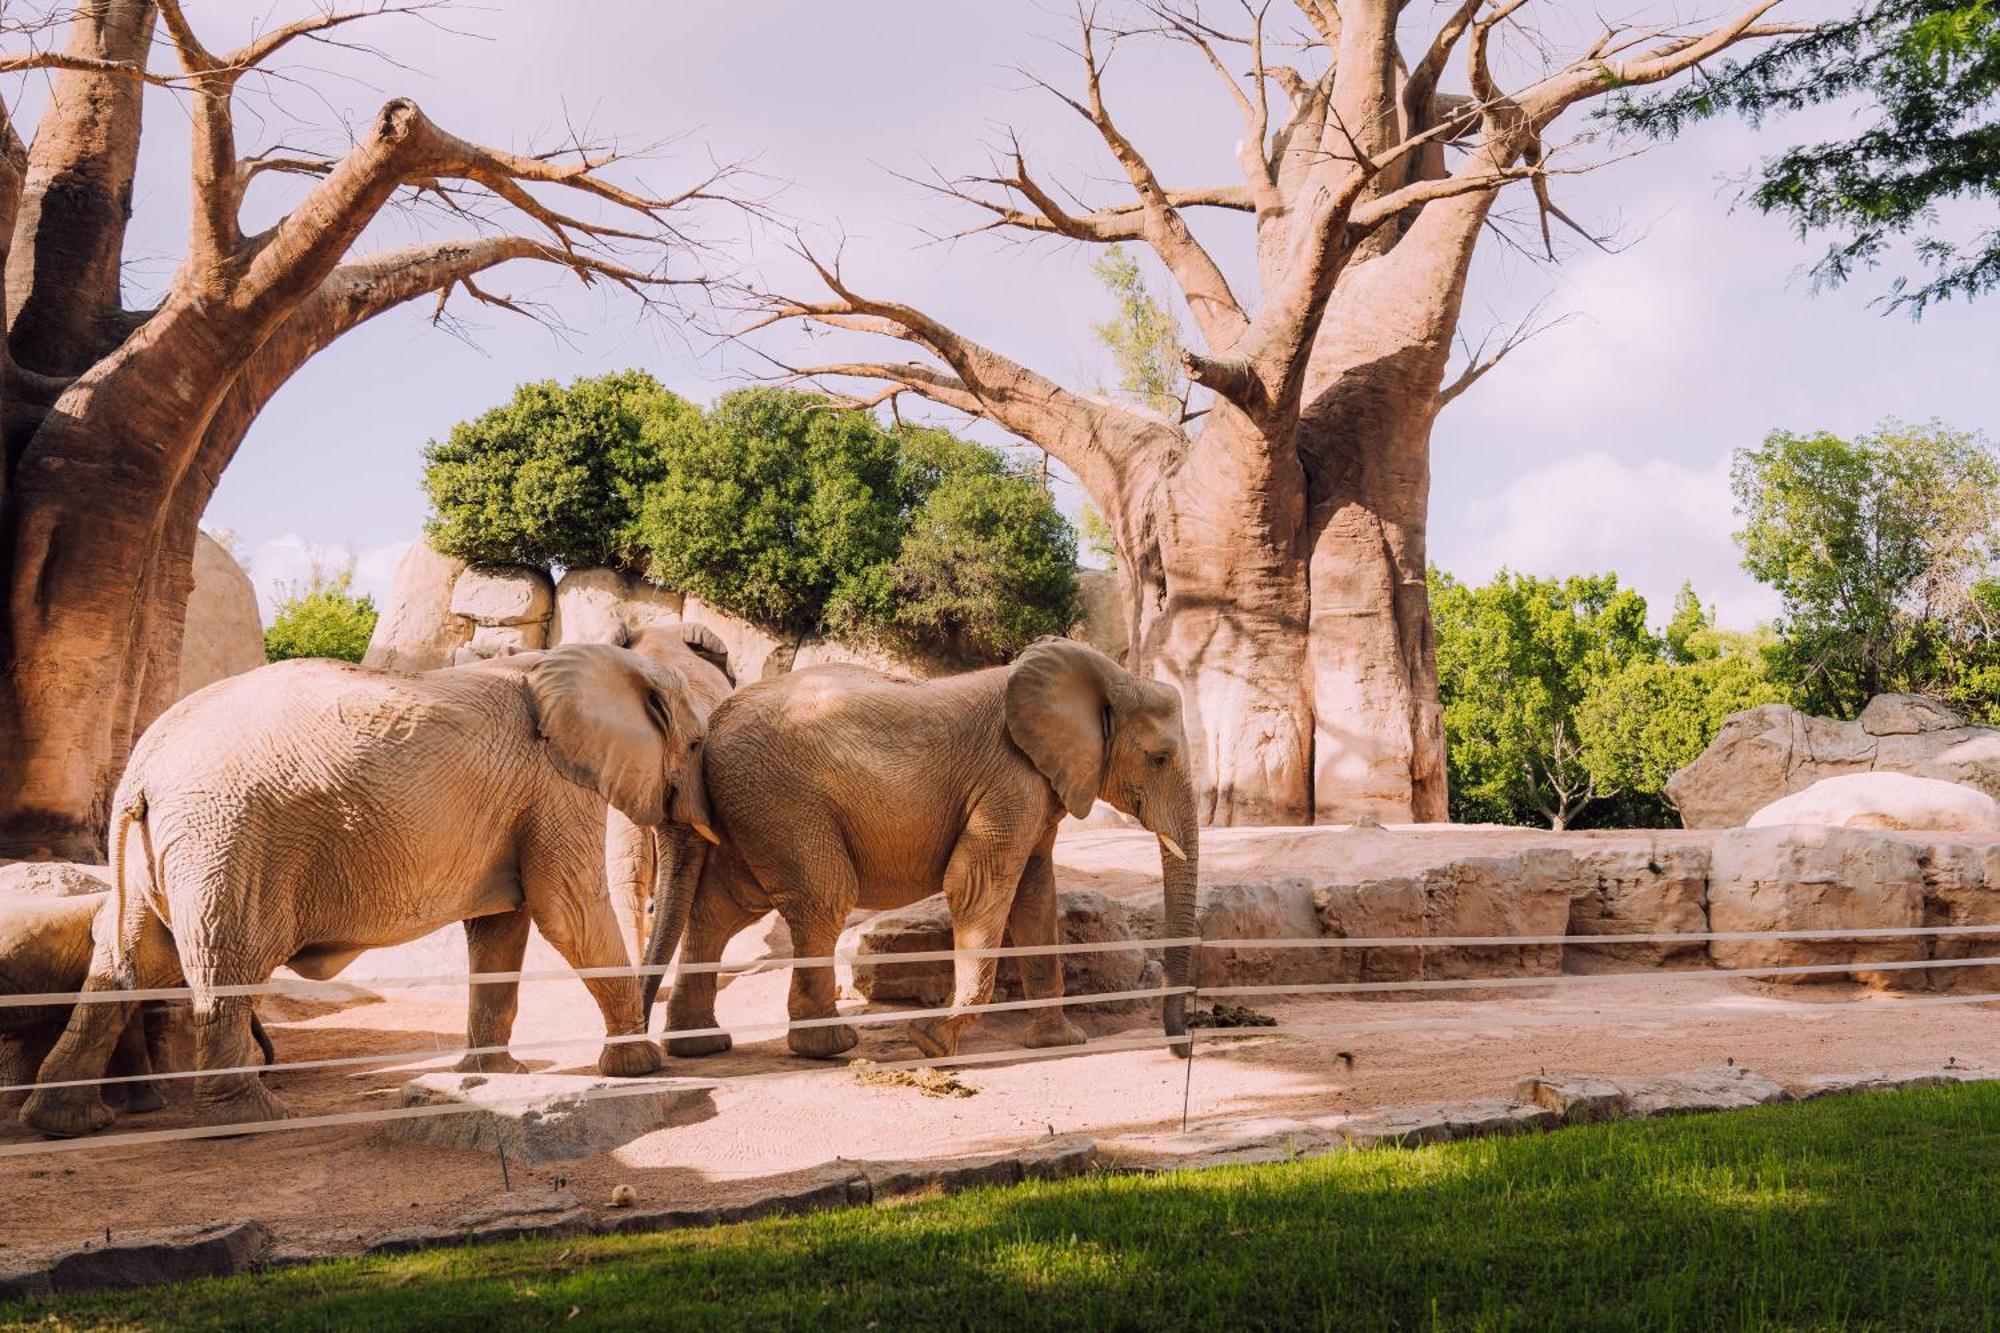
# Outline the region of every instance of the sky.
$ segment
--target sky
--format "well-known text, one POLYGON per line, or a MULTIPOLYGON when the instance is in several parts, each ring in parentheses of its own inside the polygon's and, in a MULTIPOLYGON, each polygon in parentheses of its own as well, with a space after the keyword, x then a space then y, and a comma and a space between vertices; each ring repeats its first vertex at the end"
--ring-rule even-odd
MULTIPOLYGON (((1603 141, 1571 146, 1563 160, 1602 168, 1554 182, 1566 211, 1618 240, 1609 252, 1574 243, 1551 265, 1488 243, 1476 261, 1463 328, 1472 339, 1536 310, 1563 319, 1445 409, 1434 434, 1431 554, 1440 567, 1477 581, 1504 567, 1547 575, 1614 570, 1645 594, 1661 618, 1685 578, 1735 626, 1774 615, 1776 600, 1738 568, 1728 458, 1774 429, 1860 432, 1890 417, 2000 432, 2000 376, 1991 373, 2000 305, 1939 307, 1918 324, 1878 306, 1882 274, 1816 296, 1803 274, 1819 247, 1736 202, 1742 173, 1807 128, 1840 128, 1841 112, 1804 125, 1716 124, 1644 151, 1603 141)), ((1064 382, 1089 389, 1111 374, 1089 328, 1109 307, 1080 248, 930 239, 966 219, 902 176, 981 170, 996 139, 1015 127, 1043 172, 1093 199, 1118 200, 1110 163, 1073 114, 1027 84, 1020 67, 1069 84, 1065 10, 1020 0, 978 5, 899 0, 662 4, 647 0, 489 0, 432 17, 378 19, 366 34, 392 61, 343 50, 302 50, 280 80, 246 90, 242 146, 335 144, 390 95, 409 95, 449 131, 508 149, 547 146, 573 124, 632 146, 665 144, 625 177, 662 193, 697 178, 713 159, 750 162, 773 208, 843 254, 845 276, 866 291, 907 300, 1064 382)), ((507 397, 516 382, 639 366, 702 402, 765 371, 757 357, 602 289, 585 291, 548 269, 518 264, 484 283, 491 290, 550 303, 562 332, 458 301, 468 327, 455 333, 433 326, 429 301, 378 317, 314 360, 269 404, 222 481, 205 520, 236 535, 263 599, 313 565, 355 564, 358 586, 379 593, 426 516, 420 461, 425 443, 507 397)), ((1134 47, 1116 56, 1106 90, 1118 120, 1171 183, 1231 181, 1240 122, 1211 72, 1186 55, 1134 47)), ((166 94, 152 96, 128 256, 133 299, 164 287, 181 252, 188 208, 186 112, 166 94)), ((802 283, 778 232, 717 213, 698 223, 720 247, 716 265, 775 283, 802 283)), ((198 0, 191 13, 212 49, 305 10, 304 0, 198 0)), ((1658 20, 1662 7, 1547 0, 1539 32, 1560 50, 1587 44, 1593 14, 1658 20)), ((1248 226, 1232 217, 1202 220, 1200 233, 1234 274, 1248 271, 1248 226)), ((394 220, 370 231, 367 246, 451 230, 394 220)), ((251 197, 248 221, 266 224, 286 203, 283 182, 251 197)), ((1537 57, 1522 40, 1503 49, 1502 77, 1524 75, 1537 57)), ((1408 29, 1436 24, 1434 0, 1413 0, 1408 29)), ((1821 0, 1785 0, 1780 12, 1825 13, 1821 0)))

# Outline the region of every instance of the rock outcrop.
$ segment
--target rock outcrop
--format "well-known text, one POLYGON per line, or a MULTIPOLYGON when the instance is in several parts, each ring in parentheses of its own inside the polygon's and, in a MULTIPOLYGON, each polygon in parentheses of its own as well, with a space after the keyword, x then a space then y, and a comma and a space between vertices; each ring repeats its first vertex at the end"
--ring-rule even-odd
POLYGON ((454 584, 466 566, 464 561, 438 553, 421 539, 410 544, 398 565, 389 592, 380 605, 377 623, 363 661, 369 667, 411 672, 431 670, 451 665, 458 650, 472 639, 472 624, 451 613, 454 584))
POLYGON ((1747 828, 1803 824, 1843 828, 2000 834, 2000 802, 1968 785, 1890 772, 1869 772, 1825 778, 1806 789, 1776 801, 1749 817, 1747 828))
POLYGON ((266 662, 261 618, 254 586, 247 572, 229 551, 205 532, 197 535, 194 557, 194 581, 186 606, 177 697, 183 697, 215 681, 261 666, 266 662))
POLYGON ((555 610, 547 635, 550 644, 585 643, 623 643, 645 628, 680 623, 684 617, 684 598, 677 592, 615 570, 599 568, 567 571, 554 590, 555 610))
POLYGON ((1732 715, 1703 754, 1670 777, 1666 790, 1688 828, 1740 827, 1766 805, 1827 778, 1854 773, 1889 772, 1959 783, 2000 799, 2000 729, 1971 725, 1938 703, 1914 696, 1886 695, 1875 698, 1854 723, 1812 716, 1784 704, 1765 705, 1732 715))

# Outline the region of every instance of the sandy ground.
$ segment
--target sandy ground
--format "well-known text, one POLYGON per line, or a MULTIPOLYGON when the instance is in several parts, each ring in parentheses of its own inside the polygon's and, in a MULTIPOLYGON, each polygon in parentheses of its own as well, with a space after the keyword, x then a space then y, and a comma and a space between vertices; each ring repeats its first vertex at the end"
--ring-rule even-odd
MULTIPOLYGON (((1325 1032, 1203 1044, 1191 1066, 1158 1049, 981 1064, 961 1074, 977 1096, 936 1100, 908 1088, 862 1086, 847 1068, 793 1059, 777 1037, 744 1042, 727 1056, 669 1063, 665 1073, 718 1079, 711 1112, 593 1159, 511 1170, 514 1190, 549 1188, 561 1177, 586 1200, 604 1200, 622 1182, 655 1208, 736 1198, 835 1160, 948 1157, 1021 1145, 1050 1134, 1087 1133, 1102 1145, 1178 1131, 1184 1107, 1194 1127, 1256 1117, 1317 1118, 1412 1102, 1506 1095, 1513 1077, 1538 1071, 1642 1073, 1734 1062, 1781 1079, 1875 1068, 1896 1071, 1957 1063, 2000 1069, 2000 1029, 1988 1005, 1907 1006, 1829 987, 1760 987, 1683 972, 1659 983, 1562 984, 1448 1000, 1254 1001, 1287 1025, 1325 1032)), ((121 1122, 85 1151, 0 1158, 0 1195, 9 1201, 0 1235, 0 1269, 27 1250, 142 1227, 257 1216, 289 1241, 343 1242, 398 1226, 444 1223, 503 1198, 500 1163, 486 1154, 388 1141, 378 1126, 308 1129, 237 1138, 119 1147, 116 1132, 194 1124, 189 1108, 179 1105, 121 1122)), ((270 1023, 281 1060, 451 1048, 462 1041, 463 990, 439 986, 338 1008, 290 1004, 270 1023)), ((587 1038, 570 1051, 523 1053, 531 1067, 588 1072, 602 1027, 580 983, 566 979, 525 986, 516 1043, 587 1038)), ((412 1065, 274 1074, 273 1088, 302 1116, 393 1105, 412 1065)), ((721 992, 723 1024, 767 1023, 783 1017, 783 971, 740 976, 721 992)), ((898 1026, 868 1027, 854 1055, 884 1062, 914 1057, 898 1026)), ((1005 1051, 1022 1019, 995 1015, 967 1033, 965 1051, 1005 1051)), ((1148 1015, 1090 1018, 1076 1010, 1094 1037, 1157 1032, 1148 1015)), ((0 1129, 2 1144, 38 1142, 9 1119, 0 1129)), ((528 965, 560 967, 538 942, 528 965)))

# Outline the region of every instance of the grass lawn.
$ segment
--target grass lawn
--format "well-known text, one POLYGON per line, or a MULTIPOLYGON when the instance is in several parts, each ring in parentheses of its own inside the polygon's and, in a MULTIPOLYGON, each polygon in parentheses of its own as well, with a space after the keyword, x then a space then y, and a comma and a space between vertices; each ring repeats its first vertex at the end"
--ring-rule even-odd
POLYGON ((1548 1135, 1152 1177, 1101 1176, 696 1232, 514 1244, 336 1263, 143 1292, 77 1296, 0 1308, 0 1325, 174 1328, 846 1327, 1551 1329, 1980 1328, 2000 1326, 2000 1084, 1861 1096, 1708 1117, 1590 1127, 1548 1135))

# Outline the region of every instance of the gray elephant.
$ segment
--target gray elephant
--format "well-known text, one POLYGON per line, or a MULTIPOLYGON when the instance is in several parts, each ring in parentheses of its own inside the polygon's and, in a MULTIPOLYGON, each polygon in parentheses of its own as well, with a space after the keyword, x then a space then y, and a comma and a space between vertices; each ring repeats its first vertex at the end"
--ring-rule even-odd
MULTIPOLYGON (((952 915, 956 949, 1059 943, 1052 847, 1063 814, 1083 815, 1101 798, 1153 831, 1161 846, 1166 935, 1189 938, 1195 931, 1198 827, 1179 697, 1170 687, 1132 676, 1099 652, 1070 640, 1044 638, 1008 666, 920 683, 853 666, 823 666, 764 681, 733 694, 713 713, 703 770, 723 843, 709 852, 688 912, 682 963, 713 963, 734 933, 774 906, 788 925, 797 957, 830 955, 852 908, 897 908, 942 890, 952 915)), ((681 974, 670 996, 668 1051, 693 1057, 729 1049, 726 1033, 673 1037, 672 1033, 714 1027, 715 974, 681 974)), ((788 1005, 792 1020, 832 1018, 837 1013, 831 968, 794 968, 788 1005)), ((955 960, 953 1009, 984 1004, 993 990, 995 958, 955 960)), ((849 1024, 792 1028, 789 1046, 799 1054, 832 1057, 858 1041, 849 1024)), ((931 1057, 952 1054, 969 1013, 912 1022, 909 1035, 931 1057)), ((1025 993, 1035 999, 1063 994, 1059 957, 1040 954, 1020 959, 1025 993)), ((1026 1041, 1040 1047, 1083 1040, 1062 1006, 1039 1009, 1026 1041)), ((645 958, 656 966, 671 956, 683 923, 664 917, 645 958)), ((1188 984, 1191 949, 1166 950, 1167 983, 1188 984)), ((1165 1032, 1185 1035, 1185 996, 1164 1004, 1165 1032)), ((678 895, 661 894, 661 911, 676 910, 678 895)), ((648 978, 647 1007, 659 982, 648 978)))
MULTIPOLYGON (((698 876, 705 843, 693 831, 678 827, 646 828, 633 823, 614 808, 608 814, 605 847, 607 876, 612 902, 627 930, 633 958, 644 957, 655 922, 685 911, 684 903, 662 915, 653 910, 663 876, 670 881, 679 873, 690 887, 698 876)), ((696 714, 704 721, 735 686, 725 643, 707 626, 691 623, 642 628, 623 645, 648 659, 678 669, 686 679, 696 714)))
MULTIPOLYGON (((73 993, 83 989, 98 939, 116 927, 113 895, 103 885, 89 892, 67 892, 51 878, 33 887, 18 885, 0 893, 0 995, 14 996, 73 993)), ((187 1006, 172 1001, 150 1000, 138 1005, 119 1033, 107 1067, 92 1074, 107 1073, 120 1081, 103 1084, 100 1095, 118 1111, 137 1113, 160 1109, 166 1101, 150 1076, 173 1065, 167 1055, 170 1031, 187 1006)), ((30 1082, 72 1016, 74 1004, 0 1005, 0 1087, 19 1087, 30 1082)), ((253 1035, 267 1064, 274 1058, 269 1041, 253 1014, 253 1035)), ((12 1105, 26 1094, 5 1094, 0 1101, 12 1105)))
MULTIPOLYGON (((704 729, 680 672, 610 645, 577 645, 411 676, 314 659, 279 663, 214 684, 175 705, 141 738, 113 801, 112 862, 119 929, 93 953, 86 989, 189 985, 198 1070, 242 1068, 251 1038, 249 1000, 216 989, 262 983, 281 964, 311 979, 331 978, 364 950, 400 944, 463 920, 473 972, 518 971, 531 921, 575 968, 620 968, 629 965, 604 884, 602 849, 607 801, 639 825, 710 826, 699 766, 704 729)), ((28 1126, 55 1136, 93 1132, 111 1119, 94 1090, 47 1086, 101 1069, 129 1006, 111 1002, 78 1005, 21 1113, 28 1126)), ((196 1079, 196 1103, 216 1123, 279 1118, 285 1110, 253 1076, 221 1072, 196 1079)), ((512 1030, 518 983, 472 986, 467 1039, 472 1047, 504 1047, 512 1030)), ((586 977, 612 1038, 644 1032, 638 985, 630 976, 586 977)), ((648 1042, 625 1040, 605 1044, 597 1065, 607 1075, 641 1075, 659 1067, 659 1051, 648 1042)), ((512 1070, 520 1066, 502 1054, 468 1058, 464 1068, 512 1070)))

